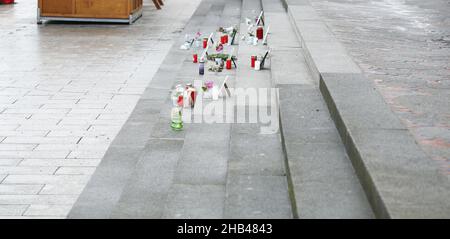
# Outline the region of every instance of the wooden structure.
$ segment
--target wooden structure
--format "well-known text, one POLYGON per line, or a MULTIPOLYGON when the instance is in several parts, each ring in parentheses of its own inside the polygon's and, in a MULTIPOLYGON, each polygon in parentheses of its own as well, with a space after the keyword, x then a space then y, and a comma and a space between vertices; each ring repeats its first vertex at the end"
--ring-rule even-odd
POLYGON ((161 9, 161 6, 165 5, 164 4, 162 0, 152 0, 155 5, 157 9, 161 9))
MULTIPOLYGON (((132 24, 135 21, 142 16, 143 0, 38 0, 38 11, 37 22, 39 24, 46 20, 71 21, 105 22, 119 22, 132 24)), ((156 7, 159 8, 163 0, 155 0, 154 2, 156 7)))

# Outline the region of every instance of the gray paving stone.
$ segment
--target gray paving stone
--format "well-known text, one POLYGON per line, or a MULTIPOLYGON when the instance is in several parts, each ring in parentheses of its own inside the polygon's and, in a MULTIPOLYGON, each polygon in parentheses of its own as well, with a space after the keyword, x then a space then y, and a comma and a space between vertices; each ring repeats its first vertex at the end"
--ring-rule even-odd
POLYGON ((139 156, 143 148, 132 148, 134 147, 121 148, 113 147, 109 149, 98 168, 85 188, 69 214, 69 218, 108 218, 115 205, 119 199, 123 189, 125 187, 127 180, 132 174, 139 156))
POLYGON ((155 75, 152 81, 149 85, 149 87, 160 89, 167 89, 165 90, 171 89, 173 83, 173 79, 175 79, 177 73, 176 72, 177 67, 169 66, 165 66, 165 68, 160 68, 156 74, 155 75))
POLYGON ((23 215, 26 216, 59 216, 63 217, 67 215, 71 208, 71 205, 30 205, 29 209, 28 207, 27 209, 23 215))
POLYGON ((307 219, 342 218, 340 219, 350 218, 355 219, 359 218, 364 219, 370 219, 372 214, 370 207, 367 207, 367 202, 364 197, 356 197, 353 195, 360 194, 353 189, 360 187, 358 180, 346 179, 335 179, 333 183, 317 181, 303 182, 300 187, 297 188, 297 205, 303 205, 299 209, 299 218, 307 219), (349 198, 356 198, 353 200, 349 200, 349 198), (318 198, 317 195, 323 195, 318 198))
POLYGON ((233 125, 230 147, 230 157, 228 165, 228 171, 231 173, 236 173, 242 175, 250 175, 285 176, 284 164, 283 162, 284 158, 281 146, 281 142, 278 134, 266 135, 259 134, 259 132, 255 134, 243 134, 237 133, 233 125))
POLYGON ((347 146, 350 155, 372 204, 375 208, 378 217, 403 218, 423 218, 448 217, 450 210, 448 199, 449 185, 446 177, 439 173, 437 166, 430 161, 426 155, 417 145, 407 130, 357 130, 350 132, 348 141, 352 143, 347 146), (405 209, 410 206, 412 211, 399 209, 405 209))
POLYGON ((224 216, 226 218, 238 218, 242 219, 257 218, 275 218, 279 219, 284 218, 292 218, 292 212, 287 190, 287 186, 286 177, 282 176, 243 175, 231 173, 228 177, 229 179, 227 185, 227 195, 224 216))
POLYGON ((345 153, 345 149, 340 144, 330 143, 314 144, 308 143, 310 144, 287 144, 286 147, 290 170, 293 178, 301 178, 302 182, 317 181, 327 182, 332 184, 334 180, 337 180, 345 178, 352 178, 356 181, 359 181, 357 179, 350 161, 345 153))
MULTIPOLYGON (((311 76, 307 65, 302 52, 301 49, 292 49, 288 50, 273 50, 271 54, 272 54, 272 67, 271 71, 272 77, 274 84, 301 84, 310 85, 314 84, 313 80, 311 76), (295 63, 295 67, 292 66, 292 63, 295 63)), ((272 43, 270 45, 272 48, 272 43)))
POLYGON ((30 206, 28 205, 0 205, 0 216, 21 216, 25 210, 30 206))
POLYGON ((157 115, 153 115, 149 120, 149 122, 138 123, 128 122, 124 125, 122 129, 111 144, 114 147, 121 147, 125 148, 129 147, 136 148, 143 148, 145 145, 152 132, 152 130, 156 122, 157 115))
POLYGON ((164 101, 165 100, 146 100, 142 99, 140 100, 139 100, 133 112, 130 116, 128 120, 128 121, 133 122, 148 122, 157 117, 160 111, 161 105, 164 101))
POLYGON ((172 184, 175 170, 182 149, 183 141, 175 140, 150 140, 146 148, 142 154, 139 161, 122 194, 120 200, 112 213, 111 218, 162 218, 163 208, 167 200, 167 195, 172 184))
POLYGON ((156 124, 154 126, 150 138, 165 139, 176 139, 183 140, 185 137, 186 131, 189 131, 190 127, 190 125, 188 124, 184 124, 183 126, 183 130, 181 131, 175 131, 171 128, 170 123, 172 122, 168 119, 162 118, 163 119, 160 118, 156 124))
POLYGON ((280 88, 280 103, 282 106, 280 110, 282 117, 290 120, 283 120, 283 127, 286 129, 291 128, 294 130, 304 130, 330 128, 333 122, 328 112, 324 103, 321 99, 320 92, 312 86, 310 87, 304 87, 297 85, 282 85, 280 88))
POLYGON ((310 3, 309 0, 280 0, 284 2, 290 7, 297 5, 303 5, 307 6, 311 4, 310 3))
POLYGON ((281 5, 279 1, 263 0, 261 1, 262 5, 263 10, 264 8, 265 13, 286 13, 286 11, 282 4, 281 5))
MULTIPOLYGON (((337 108, 332 108, 331 113, 334 119, 340 118, 344 121, 343 123, 350 126, 351 129, 360 128, 371 128, 394 129, 407 129, 400 121, 397 116, 393 113, 377 91, 362 75, 346 74, 322 74, 322 80, 321 89, 327 102, 334 101, 337 108), (347 97, 352 94, 351 98, 347 97), (338 113, 341 117, 337 117, 338 113)), ((337 126, 340 131, 342 126, 338 124, 337 126)))
POLYGON ((186 136, 183 148, 182 157, 179 162, 177 167, 175 179, 175 183, 202 184, 224 185, 226 179, 230 131, 230 125, 224 124, 193 124, 190 131, 186 136))
POLYGON ((156 100, 165 100, 169 97, 169 93, 168 91, 156 88, 146 88, 146 89, 141 97, 141 99, 156 100))
MULTIPOLYGON (((14 185, 0 184, 0 194, 7 195, 16 195, 20 194, 31 195, 36 194, 42 189, 43 185, 14 185)), ((1 179, 1 175, 0 177, 1 179)))
POLYGON ((213 185, 200 185, 178 184, 174 184, 172 187, 168 196, 168 202, 164 209, 164 213, 163 218, 193 219, 218 219, 223 218, 225 191, 223 186, 213 185))
POLYGON ((323 22, 319 20, 315 20, 315 22, 311 22, 311 17, 315 17, 311 12, 311 7, 306 4, 301 4, 288 7, 288 13, 297 35, 305 51, 306 60, 312 72, 313 78, 317 80, 320 78, 320 74, 325 73, 361 73, 360 68, 353 61, 344 48, 332 35, 323 22), (325 40, 327 44, 323 44, 325 40), (306 18, 301 16, 307 16, 306 18))
POLYGON ((3 205, 25 205, 34 204, 49 205, 72 204, 76 201, 77 197, 77 195, 0 195, 0 204, 3 205))
MULTIPOLYGON (((269 7, 269 13, 265 8, 266 24, 269 28, 270 25, 270 31, 268 35, 267 42, 271 50, 276 50, 296 48, 300 48, 301 46, 300 42, 297 39, 297 37, 291 24, 285 24, 289 19, 289 17, 284 10, 281 12, 271 12, 269 7)), ((267 27, 265 30, 268 31, 267 27)))

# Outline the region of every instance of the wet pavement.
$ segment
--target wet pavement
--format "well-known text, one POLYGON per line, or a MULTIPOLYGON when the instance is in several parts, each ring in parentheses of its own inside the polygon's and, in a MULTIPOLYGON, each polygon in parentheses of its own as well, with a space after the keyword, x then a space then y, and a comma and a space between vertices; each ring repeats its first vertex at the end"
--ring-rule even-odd
POLYGON ((144 1, 144 16, 133 25, 115 24, 53 23, 36 25, 36 0, 20 0, 16 5, 0 5, 0 218, 62 218, 66 216, 98 165, 110 144, 124 124, 170 48, 192 14, 200 1, 196 0, 187 2, 180 0, 167 1, 163 10, 157 11, 151 1, 144 1))
POLYGON ((313 6, 323 18, 339 40, 343 43, 353 58, 361 67, 369 79, 373 80, 376 86, 392 109, 411 131, 420 145, 440 167, 442 172, 450 176, 450 5, 450 1, 440 0, 427 1, 409 0, 375 0, 371 1, 361 0, 310 0, 313 6))

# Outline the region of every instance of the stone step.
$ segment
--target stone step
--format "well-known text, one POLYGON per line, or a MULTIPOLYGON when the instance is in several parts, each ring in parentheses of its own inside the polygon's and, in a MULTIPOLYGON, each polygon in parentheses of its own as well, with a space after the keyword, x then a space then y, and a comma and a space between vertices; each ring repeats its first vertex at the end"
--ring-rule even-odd
POLYGON ((275 87, 279 88, 279 98, 281 133, 286 161, 286 165, 290 187, 291 199, 293 201, 294 215, 299 218, 373 218, 371 209, 337 132, 320 92, 317 82, 311 75, 301 45, 296 37, 286 12, 278 10, 283 8, 281 1, 272 1, 262 0, 265 10, 266 24, 274 26, 283 26, 272 30, 268 40, 272 54, 271 77, 275 87), (273 5, 277 2, 278 6, 273 5))
MULTIPOLYGON (((289 198, 286 176, 283 161, 284 161, 279 132, 276 128, 272 131, 269 126, 257 122, 251 123, 236 123, 231 126, 229 155, 224 217, 229 218, 292 218, 291 204, 289 198)), ((250 66, 250 56, 255 55, 261 55, 267 50, 266 46, 259 45, 257 46, 249 45, 244 41, 240 39, 238 52, 239 66, 236 73, 236 88, 251 89, 258 90, 264 88, 271 89, 270 69, 255 71, 250 66)), ((263 110, 268 110, 272 115, 273 122, 278 126, 277 102, 272 100, 267 103, 246 101, 241 103, 236 97, 237 105, 235 115, 242 110, 259 112, 261 115, 263 110)), ((240 29, 247 29, 245 22, 245 17, 252 17, 259 13, 261 8, 260 0, 244 0, 242 4, 242 16, 240 29)), ((265 66, 270 67, 269 60, 265 66)), ((244 30, 240 34, 247 34, 244 30)))
POLYGON ((180 40, 176 41, 136 106, 130 117, 112 143, 99 166, 69 214, 68 218, 159 218, 163 216, 162 210, 167 194, 163 192, 164 187, 172 186, 173 172, 182 147, 183 137, 172 133, 168 128, 170 105, 168 101, 170 90, 174 84, 186 79, 178 77, 183 70, 184 65, 192 60, 191 51, 180 50, 179 46, 184 42, 183 34, 191 34, 203 26, 211 30, 215 30, 220 19, 220 15, 225 11, 225 1, 203 0, 180 35, 180 40))
MULTIPOLYGON (((146 149, 142 155, 134 174, 123 193, 112 215, 113 218, 196 218, 223 218, 223 213, 225 190, 225 183, 228 155, 230 126, 226 124, 209 124, 203 123, 185 124, 182 132, 174 132, 169 126, 172 103, 168 100, 162 105, 158 122, 153 129, 146 149)), ((222 23, 226 26, 238 24, 240 16, 240 0, 223 1, 206 1, 205 4, 211 4, 204 19, 191 29, 191 34, 198 30, 207 35, 211 32, 215 32, 222 23)), ((198 77, 198 64, 192 64, 192 50, 181 56, 183 60, 181 67, 174 72, 172 79, 165 78, 160 80, 164 82, 169 81, 166 98, 171 88, 178 84, 193 83, 194 80, 203 77, 198 77)), ((214 74, 205 71, 206 75, 203 78, 215 78, 214 74)), ((173 47, 178 48, 179 44, 173 47)))
POLYGON ((308 0, 284 0, 292 24, 304 50, 308 66, 311 70, 313 78, 320 82, 320 89, 343 142, 376 217, 381 218, 447 218, 450 214, 450 183, 447 177, 440 172, 437 165, 423 151, 417 144, 411 134, 394 114, 371 82, 363 75, 361 70, 315 11, 308 0))

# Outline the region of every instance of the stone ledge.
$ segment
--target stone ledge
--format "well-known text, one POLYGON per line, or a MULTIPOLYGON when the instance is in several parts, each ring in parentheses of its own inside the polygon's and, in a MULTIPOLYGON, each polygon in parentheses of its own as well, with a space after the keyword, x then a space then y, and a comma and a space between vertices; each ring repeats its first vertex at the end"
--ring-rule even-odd
POLYGON ((314 78, 320 82, 320 89, 358 176, 375 213, 378 218, 445 218, 450 216, 450 186, 446 177, 439 173, 437 166, 432 161, 419 147, 410 133, 391 110, 369 80, 365 78, 359 67, 347 53, 345 49, 314 11, 307 0, 293 1, 285 0, 292 24, 296 29, 296 33, 305 51, 306 60, 314 78))

